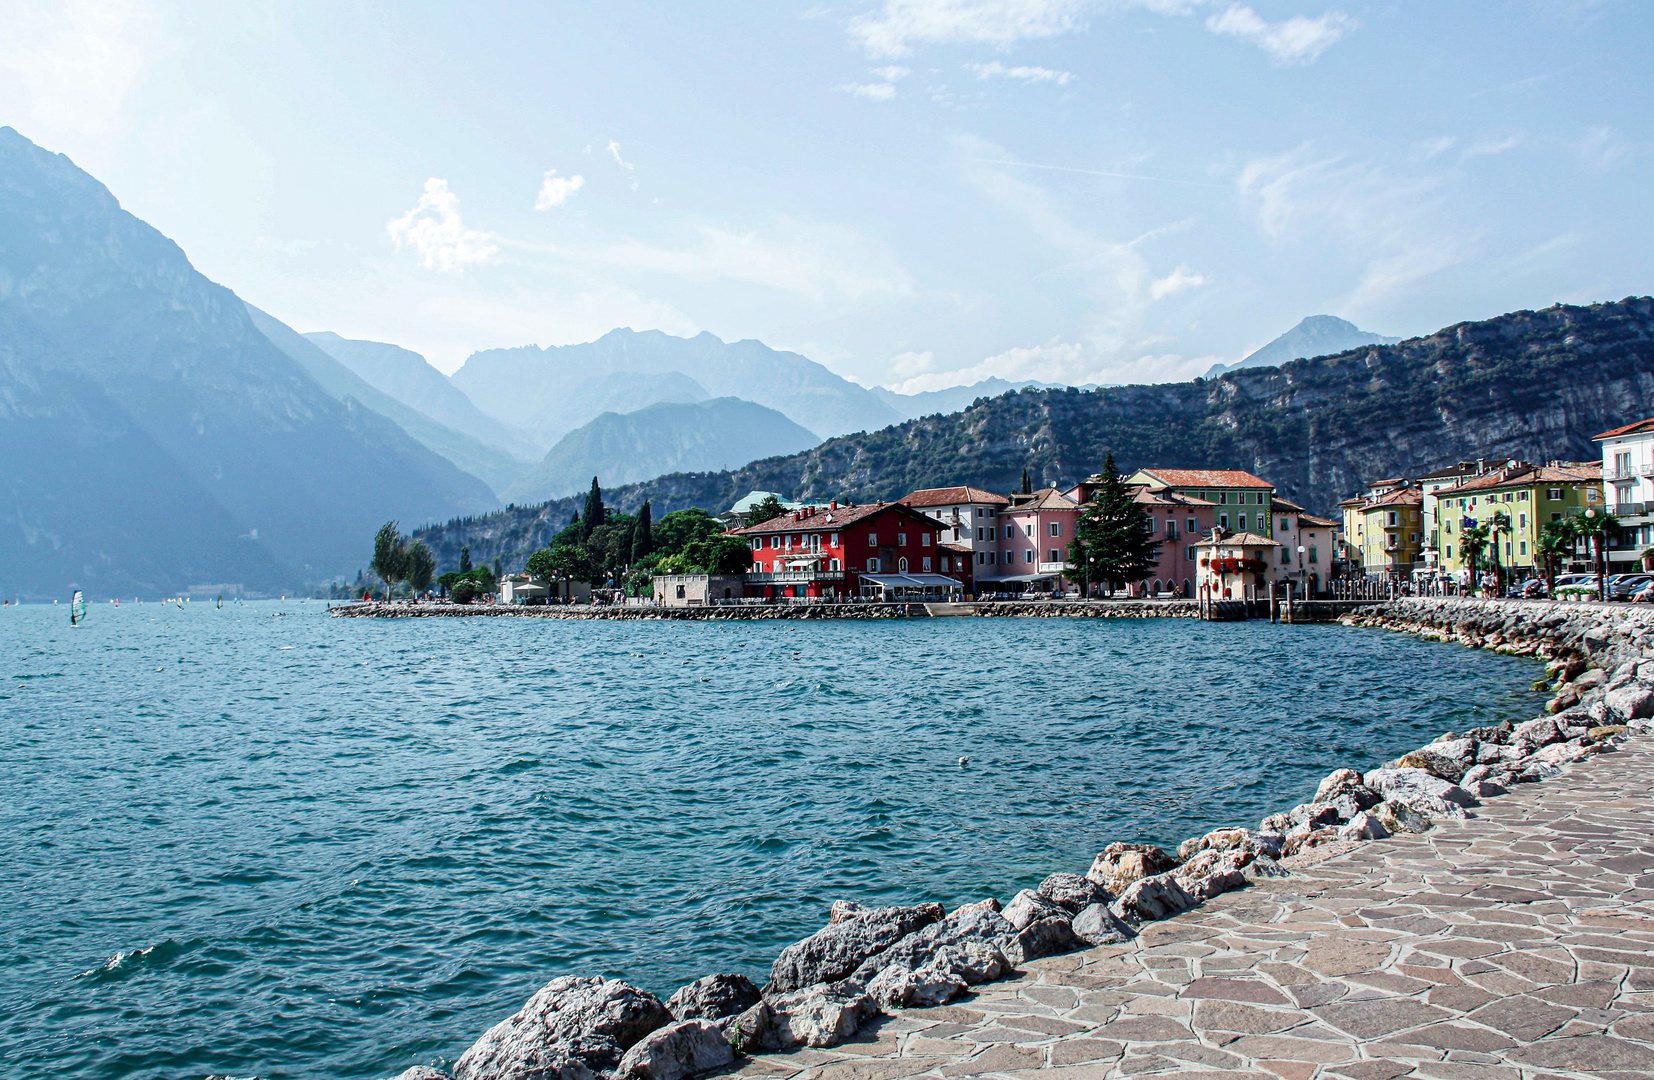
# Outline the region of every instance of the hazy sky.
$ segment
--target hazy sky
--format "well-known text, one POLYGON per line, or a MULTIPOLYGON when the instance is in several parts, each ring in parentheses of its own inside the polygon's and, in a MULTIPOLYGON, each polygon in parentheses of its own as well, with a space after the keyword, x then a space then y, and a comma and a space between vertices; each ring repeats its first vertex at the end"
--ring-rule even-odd
POLYGON ((0 0, 0 121, 96 174, 128 208, 178 241, 202 271, 296 327, 401 343, 451 371, 475 348, 586 341, 618 325, 755 339, 802 352, 859 381, 921 390, 996 375, 1070 382, 1176 380, 1239 357, 1312 313, 1336 313, 1378 333, 1413 334, 1513 309, 1654 291, 1654 5, 1639 0, 1376 3, 1350 0, 885 0, 845 3, 419 5, 174 3, 163 0, 0 0))

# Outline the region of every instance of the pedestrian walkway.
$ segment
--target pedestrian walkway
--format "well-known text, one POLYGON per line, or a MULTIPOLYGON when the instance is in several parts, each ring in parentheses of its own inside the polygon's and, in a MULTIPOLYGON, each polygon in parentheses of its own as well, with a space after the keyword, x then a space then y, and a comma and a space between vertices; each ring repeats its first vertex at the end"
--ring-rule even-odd
POLYGON ((885 1019, 838 1048, 761 1057, 745 1064, 739 1075, 797 1080, 892 1080, 912 1076, 1000 1075, 1042 1080, 1110 1080, 1121 1077, 1191 1080, 1431 1077, 1441 1080, 1537 1080, 1556 1076, 1648 1080, 1654 1071, 1654 739, 1644 735, 1565 774, 1488 801, 1471 821, 1439 823, 1430 833, 1376 842, 1214 900, 1183 916, 1147 925, 1136 941, 1029 963, 1021 978, 987 986, 962 1002, 885 1019))

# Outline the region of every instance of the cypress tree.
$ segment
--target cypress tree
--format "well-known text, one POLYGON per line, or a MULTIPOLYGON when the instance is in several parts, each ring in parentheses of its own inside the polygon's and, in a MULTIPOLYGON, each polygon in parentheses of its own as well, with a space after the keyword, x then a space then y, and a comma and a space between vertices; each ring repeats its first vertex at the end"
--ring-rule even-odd
POLYGON ((468 573, 474 568, 472 562, 468 545, 463 545, 461 549, 459 567, 459 573, 468 573))
POLYGON ((587 496, 583 518, 583 536, 589 537, 592 530, 599 526, 603 523, 605 512, 598 478, 594 475, 591 488, 587 496))
POLYGON ((1024 468, 1021 481, 1021 493, 1028 494, 1032 492, 1031 479, 1028 469, 1024 468))
POLYGON ((650 501, 646 499, 638 513, 634 527, 631 555, 631 564, 637 564, 653 552, 654 546, 652 523, 652 514, 650 501))

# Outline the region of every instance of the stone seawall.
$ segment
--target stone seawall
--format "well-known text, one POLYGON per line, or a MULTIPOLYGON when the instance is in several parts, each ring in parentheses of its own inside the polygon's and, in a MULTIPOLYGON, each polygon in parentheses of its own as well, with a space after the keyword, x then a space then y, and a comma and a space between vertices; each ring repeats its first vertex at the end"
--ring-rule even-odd
POLYGON ((1382 603, 1346 615, 1339 621, 1351 626, 1377 626, 1418 634, 1427 638, 1551 660, 1570 661, 1583 671, 1584 666, 1610 667, 1654 653, 1654 606, 1546 601, 1494 600, 1457 597, 1409 597, 1382 603))
POLYGON ((807 603, 694 606, 690 607, 579 605, 518 605, 385 602, 354 603, 330 608, 332 616, 372 618, 514 617, 586 620, 745 620, 922 618, 937 614, 992 617, 1081 618, 1198 618, 1199 604, 1184 600, 1102 600, 1098 601, 999 601, 959 604, 889 603, 807 603))

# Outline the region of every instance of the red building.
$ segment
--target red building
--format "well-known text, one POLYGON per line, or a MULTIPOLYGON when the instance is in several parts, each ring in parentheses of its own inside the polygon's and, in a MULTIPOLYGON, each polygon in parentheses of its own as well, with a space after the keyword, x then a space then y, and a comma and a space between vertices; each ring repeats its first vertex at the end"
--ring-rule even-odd
POLYGON ((965 561, 958 553, 943 550, 939 540, 942 524, 898 502, 840 506, 836 502, 824 507, 811 506, 732 532, 749 540, 752 550, 752 566, 746 577, 748 596, 769 598, 786 597, 844 598, 861 595, 864 575, 944 576, 962 582, 963 575, 942 570, 944 560, 951 565, 965 561))

